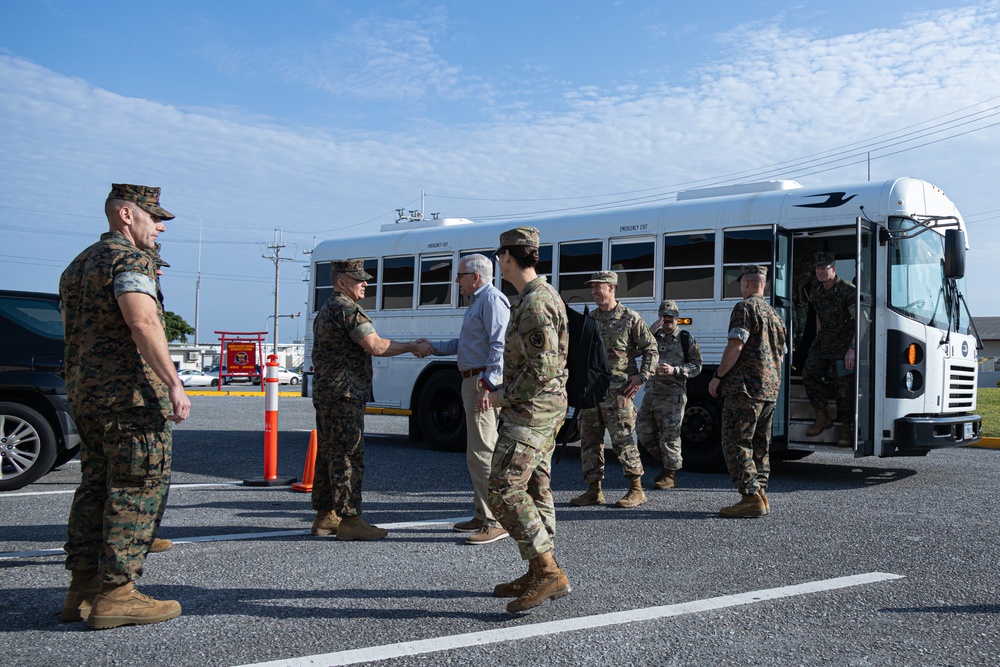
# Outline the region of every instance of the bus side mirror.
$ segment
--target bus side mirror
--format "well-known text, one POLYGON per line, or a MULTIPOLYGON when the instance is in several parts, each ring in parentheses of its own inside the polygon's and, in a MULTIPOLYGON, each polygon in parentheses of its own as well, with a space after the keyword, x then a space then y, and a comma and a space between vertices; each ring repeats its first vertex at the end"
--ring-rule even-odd
POLYGON ((957 229, 947 229, 945 232, 945 240, 944 271, 946 279, 960 279, 964 277, 965 273, 965 261, 966 255, 965 236, 964 231, 957 229))

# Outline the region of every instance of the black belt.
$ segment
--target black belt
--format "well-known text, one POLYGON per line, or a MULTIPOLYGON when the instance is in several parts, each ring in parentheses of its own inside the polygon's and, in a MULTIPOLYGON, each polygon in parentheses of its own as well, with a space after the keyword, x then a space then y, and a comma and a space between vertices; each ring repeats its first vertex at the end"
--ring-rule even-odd
POLYGON ((484 367, 475 368, 463 371, 459 371, 463 379, 467 379, 474 376, 478 376, 480 373, 485 371, 487 369, 484 367))

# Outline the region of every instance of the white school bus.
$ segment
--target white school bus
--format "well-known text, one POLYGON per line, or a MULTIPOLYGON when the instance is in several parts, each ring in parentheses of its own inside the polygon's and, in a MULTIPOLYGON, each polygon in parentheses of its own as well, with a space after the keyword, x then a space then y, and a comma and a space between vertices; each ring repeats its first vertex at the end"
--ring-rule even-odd
MULTIPOLYGON (((769 266, 766 297, 787 322, 791 347, 783 367, 783 382, 773 422, 772 451, 776 457, 800 458, 823 448, 853 453, 855 457, 926 455, 931 449, 972 444, 980 439, 981 417, 975 413, 979 342, 964 300, 965 224, 955 205, 936 186, 915 178, 807 188, 793 181, 776 181, 687 191, 661 205, 492 223, 447 218, 384 225, 378 234, 322 242, 312 254, 309 322, 332 293, 329 268, 333 259, 361 259, 372 276, 363 304, 380 336, 396 339, 449 339, 458 336, 465 306, 454 282, 460 257, 478 252, 491 257, 501 231, 521 224, 539 228, 541 237, 539 275, 545 275, 568 303, 591 302, 590 289, 584 282, 598 269, 618 272, 617 298, 651 323, 662 298, 678 301, 683 325, 701 345, 705 370, 688 384, 689 402, 682 429, 685 468, 710 469, 721 464, 720 404, 707 394, 707 385, 726 346, 730 310, 741 297, 737 280, 742 263, 769 266), (813 438, 805 434, 814 417, 798 372, 815 330, 804 287, 816 279, 812 259, 817 250, 835 254, 837 275, 857 285, 858 332, 855 435, 851 448, 837 447, 837 427, 813 438)), ((409 415, 411 439, 429 441, 442 448, 464 450, 465 438, 459 376, 454 358, 374 357, 374 410, 409 415)), ((309 395, 311 339, 307 339, 303 394, 309 395)), ((496 284, 511 296, 513 288, 496 275, 496 284)), ((831 409, 835 389, 830 383, 831 409)))

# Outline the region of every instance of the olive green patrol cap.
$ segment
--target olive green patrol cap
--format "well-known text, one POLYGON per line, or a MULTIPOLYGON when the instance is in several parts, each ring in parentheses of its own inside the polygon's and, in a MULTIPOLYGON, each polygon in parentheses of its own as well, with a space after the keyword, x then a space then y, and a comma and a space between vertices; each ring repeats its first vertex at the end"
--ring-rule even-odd
POLYGON ((767 265, 742 265, 740 270, 741 272, 735 281, 739 283, 744 275, 760 275, 766 279, 768 270, 767 265))
POLYGON ((671 316, 675 317, 679 316, 679 310, 675 301, 671 300, 664 300, 659 304, 658 312, 660 316, 671 316))
POLYGON ((516 246, 539 247, 539 230, 533 227, 527 226, 521 226, 501 233, 500 238, 500 243, 501 247, 508 246, 516 246))
POLYGON ((364 262, 360 259, 353 259, 351 260, 333 260, 331 270, 333 274, 344 274, 359 281, 369 281, 375 278, 364 270, 364 262))
POLYGON ((590 280, 586 281, 585 284, 589 285, 597 283, 604 283, 617 286, 618 282, 618 274, 612 271, 597 271, 592 274, 590 280))
POLYGON ((121 200, 133 202, 148 213, 163 220, 172 220, 175 216, 164 209, 159 205, 160 188, 147 186, 128 184, 112 184, 112 189, 108 196, 108 200, 121 200))
POLYGON ((827 266, 835 265, 835 257, 833 253, 825 252, 816 252, 814 256, 814 267, 827 266))

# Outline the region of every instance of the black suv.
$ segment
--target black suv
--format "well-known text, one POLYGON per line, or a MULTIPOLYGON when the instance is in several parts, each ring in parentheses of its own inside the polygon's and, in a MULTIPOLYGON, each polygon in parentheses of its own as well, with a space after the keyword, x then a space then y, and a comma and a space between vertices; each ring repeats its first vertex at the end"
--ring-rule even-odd
POLYGON ((64 381, 64 335, 58 295, 54 294, 0 290, 0 474, 0 491, 19 489, 35 481, 56 467, 73 458, 79 449, 80 438, 69 410, 64 381))

